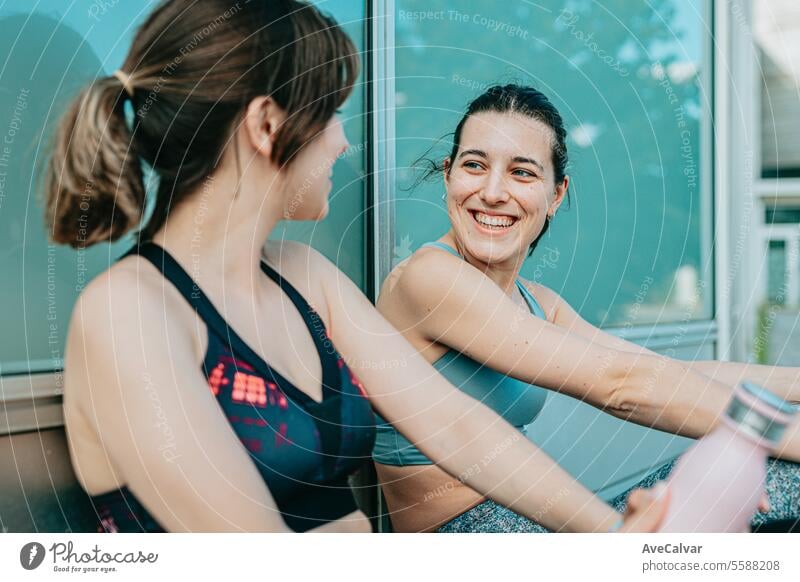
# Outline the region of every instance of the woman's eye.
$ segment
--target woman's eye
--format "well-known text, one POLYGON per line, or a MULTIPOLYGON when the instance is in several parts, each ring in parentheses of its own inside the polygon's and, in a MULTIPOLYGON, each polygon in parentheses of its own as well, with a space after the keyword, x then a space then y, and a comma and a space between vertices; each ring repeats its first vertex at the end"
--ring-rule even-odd
POLYGON ((531 178, 536 177, 536 174, 524 169, 516 169, 518 170, 514 170, 513 174, 519 175, 523 177, 531 178))
POLYGON ((477 162, 473 161, 469 161, 464 163, 464 167, 470 168, 473 169, 480 169, 481 165, 477 162))

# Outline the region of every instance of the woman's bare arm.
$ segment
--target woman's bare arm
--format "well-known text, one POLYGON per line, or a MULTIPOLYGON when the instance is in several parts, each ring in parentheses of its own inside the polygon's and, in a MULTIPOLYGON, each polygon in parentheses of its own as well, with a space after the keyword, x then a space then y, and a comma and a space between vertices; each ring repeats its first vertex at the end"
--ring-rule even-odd
MULTIPOLYGON (((407 263, 392 292, 401 294, 399 299, 416 325, 416 333, 448 346, 502 373, 561 392, 589 403, 620 418, 683 436, 696 438, 709 433, 724 412, 730 397, 730 387, 693 370, 689 364, 644 350, 626 351, 611 348, 538 318, 531 317, 526 310, 518 306, 487 277, 469 264, 446 253, 431 249, 415 253, 407 263)), ((800 423, 795 422, 772 453, 789 460, 800 460, 800 423)))
MULTIPOLYGON (((781 397, 791 402, 800 403, 800 368, 762 365, 749 363, 714 361, 692 361, 686 363, 692 370, 703 374, 708 377, 731 386, 747 379, 765 387, 781 397)), ((551 290, 539 285, 534 288, 528 284, 537 298, 546 294, 548 303, 553 306, 554 318, 552 323, 579 334, 589 340, 614 349, 639 353, 656 354, 648 349, 608 333, 584 320, 564 299, 551 290)))
MULTIPOLYGON (((708 361, 682 362, 691 371, 692 376, 701 375, 714 381, 723 383, 728 391, 724 396, 720 396, 720 402, 727 403, 732 386, 746 379, 751 380, 772 390, 783 398, 796 403, 800 400, 800 386, 795 384, 798 372, 797 368, 767 366, 732 362, 708 361)), ((612 335, 583 320, 569 305, 554 292, 538 285, 534 293, 548 295, 546 301, 553 307, 555 324, 598 344, 614 349, 640 354, 658 355, 645 348, 612 335)), ((774 448, 772 454, 777 457, 796 461, 800 460, 800 414, 790 424, 780 443, 774 448)), ((680 398, 681 391, 696 389, 697 384, 692 384, 685 381, 676 381, 671 388, 667 386, 665 391, 654 395, 652 385, 642 385, 643 397, 652 400, 655 406, 669 407, 673 398, 680 398)))
POLYGON ((710 377, 732 386, 744 380, 749 380, 767 388, 782 398, 795 404, 800 404, 800 368, 763 365, 737 362, 713 361, 695 361, 690 364, 692 369, 710 377))
POLYGON ((324 258, 318 255, 305 261, 306 268, 313 268, 324 283, 327 311, 330 315, 329 330, 336 347, 362 382, 376 410, 444 470, 476 490, 553 530, 574 531, 605 531, 619 519, 619 514, 574 479, 518 431, 488 408, 450 385, 373 306, 350 280, 324 258))

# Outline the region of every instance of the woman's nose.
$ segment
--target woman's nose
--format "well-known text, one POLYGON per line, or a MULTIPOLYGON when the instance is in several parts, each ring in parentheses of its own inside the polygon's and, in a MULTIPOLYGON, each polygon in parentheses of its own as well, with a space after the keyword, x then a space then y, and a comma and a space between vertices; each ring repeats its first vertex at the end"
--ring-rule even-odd
POLYGON ((340 157, 346 153, 350 146, 349 141, 348 141, 345 136, 343 140, 342 139, 342 144, 338 153, 337 158, 340 157))
POLYGON ((350 146, 350 144, 343 127, 341 123, 339 125, 339 133, 338 138, 339 144, 339 148, 337 152, 337 158, 342 156, 346 152, 350 146))
POLYGON ((502 203, 509 199, 509 195, 504 180, 500 177, 494 177, 490 176, 481 191, 481 198, 488 204, 492 204, 494 205, 502 203))

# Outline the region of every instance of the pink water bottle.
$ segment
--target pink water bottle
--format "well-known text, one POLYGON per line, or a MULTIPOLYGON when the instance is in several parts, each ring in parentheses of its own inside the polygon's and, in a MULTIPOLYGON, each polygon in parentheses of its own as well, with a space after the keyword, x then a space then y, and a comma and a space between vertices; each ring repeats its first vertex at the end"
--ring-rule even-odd
POLYGON ((670 504, 659 532, 683 533, 698 532, 736 532, 747 531, 764 491, 768 455, 775 444, 779 442, 786 427, 796 410, 792 405, 765 389, 750 382, 743 382, 735 388, 726 412, 716 427, 707 435, 700 439, 681 456, 667 481, 670 492, 670 504))

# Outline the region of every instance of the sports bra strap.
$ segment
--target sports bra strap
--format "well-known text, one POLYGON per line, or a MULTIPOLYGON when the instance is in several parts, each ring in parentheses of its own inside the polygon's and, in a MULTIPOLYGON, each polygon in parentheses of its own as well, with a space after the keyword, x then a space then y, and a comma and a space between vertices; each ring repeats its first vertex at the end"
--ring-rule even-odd
POLYGON ((323 402, 317 402, 276 371, 240 337, 222 316, 204 292, 170 253, 155 243, 148 241, 135 246, 121 256, 119 260, 130 255, 139 255, 154 265, 162 274, 182 295, 208 327, 225 340, 231 349, 250 364, 265 378, 271 378, 280 384, 285 389, 291 392, 291 396, 308 406, 319 405, 340 392, 341 382, 337 359, 330 351, 329 344, 319 334, 325 335, 324 325, 317 315, 317 324, 311 321, 312 308, 297 290, 262 260, 261 265, 262 271, 275 281, 289 297, 303 317, 317 349, 321 362, 323 375, 322 388, 323 402))
POLYGON ((227 323, 203 291, 176 260, 163 248, 152 242, 144 242, 135 246, 121 256, 119 260, 131 255, 138 255, 147 260, 157 268, 167 280, 171 282, 207 325, 229 341, 238 336, 227 323))
POLYGON ((455 256, 463 259, 464 258, 457 250, 450 246, 445 243, 438 241, 431 241, 423 244, 422 247, 433 247, 441 249, 446 251, 455 256))
POLYGON ((546 314, 534 296, 519 277, 516 282, 519 289, 530 309, 536 316, 542 319, 547 320, 546 314))
POLYGON ((340 387, 340 378, 338 358, 323 321, 317 312, 294 286, 274 269, 262 260, 261 265, 262 271, 270 277, 289 297, 302 316, 307 326, 320 356, 322 371, 322 379, 323 399, 327 396, 334 396, 340 387))
MULTIPOLYGON (((546 320, 546 314, 533 295, 525 285, 520 278, 517 278, 516 283, 529 308, 536 316, 546 320)), ((464 257, 455 249, 449 245, 440 241, 425 242, 421 247, 433 247, 438 248, 460 258, 464 259, 464 257)))

